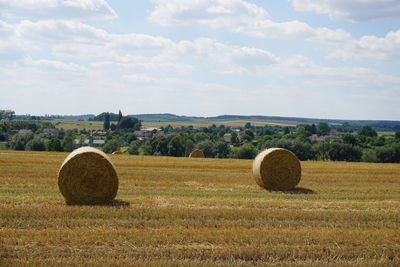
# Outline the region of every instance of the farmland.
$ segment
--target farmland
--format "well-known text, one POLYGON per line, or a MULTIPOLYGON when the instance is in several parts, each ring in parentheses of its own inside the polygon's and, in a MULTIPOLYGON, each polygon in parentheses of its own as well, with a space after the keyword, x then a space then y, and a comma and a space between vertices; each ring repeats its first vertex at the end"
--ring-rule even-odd
POLYGON ((227 159, 199 159, 111 155, 120 179, 120 189, 115 202, 108 206, 66 206, 57 188, 57 170, 68 153, 0 151, 0 265, 133 265, 137 266, 182 265, 209 265, 232 266, 276 264, 281 265, 311 265, 400 266, 400 164, 382 164, 327 162, 302 162, 303 176, 298 189, 286 192, 270 192, 262 189, 255 184, 250 172, 252 161, 227 159))
MULTIPOLYGON (((255 126, 275 125, 282 126, 295 126, 298 124, 296 122, 284 121, 272 121, 254 120, 195 120, 191 121, 171 121, 167 122, 149 121, 142 121, 142 127, 164 127, 170 125, 174 127, 188 126, 192 126, 196 128, 203 127, 208 127, 214 124, 218 126, 222 125, 234 127, 242 127, 248 122, 255 126)), ((47 120, 54 124, 56 128, 68 130, 74 129, 83 130, 83 129, 90 130, 99 130, 103 129, 103 121, 89 121, 67 120, 47 120)), ((115 124, 118 122, 110 122, 115 124)))

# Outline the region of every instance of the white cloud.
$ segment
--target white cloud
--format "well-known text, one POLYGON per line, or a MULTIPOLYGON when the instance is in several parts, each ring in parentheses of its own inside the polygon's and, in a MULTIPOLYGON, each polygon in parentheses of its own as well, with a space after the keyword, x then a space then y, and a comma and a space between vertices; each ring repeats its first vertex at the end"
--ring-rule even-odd
POLYGON ((241 0, 207 0, 203 1, 197 0, 175 0, 171 1, 157 0, 152 0, 157 4, 150 16, 150 21, 166 26, 173 25, 190 25, 194 24, 210 26, 214 28, 224 28, 234 32, 239 32, 253 37, 271 39, 294 40, 292 39, 333 41, 342 40, 350 36, 350 34, 342 30, 333 30, 326 28, 314 28, 303 22, 295 20, 284 22, 276 22, 271 19, 265 9, 254 4, 241 0))
MULTIPOLYGON (((324 27, 313 27, 303 22, 295 20, 284 22, 276 22, 271 19, 265 9, 241 0, 209 0, 205 1, 177 0, 171 1, 153 0, 156 4, 155 8, 150 17, 151 21, 164 25, 189 25, 193 24, 206 25, 217 28, 223 28, 257 38, 287 40, 304 40, 319 44, 326 48, 327 54, 331 57, 343 59, 363 59, 386 60, 396 59, 400 52, 399 35, 400 31, 388 33, 385 37, 365 36, 355 40, 350 33, 342 29, 331 29, 324 27)), ((363 14, 369 7, 372 11, 376 6, 375 2, 367 0, 347 1, 334 1, 292 0, 291 2, 298 8, 321 8, 317 10, 332 10, 336 7, 351 7, 363 14)), ((382 0, 377 8, 378 13, 384 9, 396 10, 400 5, 399 1, 385 0, 384 4, 382 0)), ((207 43, 214 51, 219 49, 218 45, 207 43)), ((199 40, 190 45, 197 47, 204 41, 199 40)), ((224 54, 219 53, 222 61, 224 54)), ((227 69, 228 73, 233 71, 227 69)), ((400 14, 400 11, 395 14, 400 14)))
POLYGON ((397 0, 289 0, 297 10, 306 11, 312 11, 321 14, 327 14, 331 18, 335 20, 363 21, 370 21, 375 19, 390 18, 400 18, 400 2, 397 0))
POLYGON ((23 60, 23 65, 29 67, 33 67, 37 69, 48 70, 54 70, 72 72, 82 72, 87 71, 87 68, 85 68, 77 64, 73 63, 65 63, 60 61, 43 59, 38 60, 34 60, 30 57, 28 57, 23 60))
POLYGON ((342 44, 340 47, 331 46, 331 56, 334 57, 346 60, 355 59, 367 59, 385 61, 397 61, 400 57, 400 30, 389 32, 385 37, 369 36, 364 36, 357 40, 352 40, 342 44))
POLYGON ((150 20, 165 26, 168 25, 187 25, 194 23, 203 24, 214 27, 230 27, 234 25, 239 25, 245 23, 250 20, 266 18, 269 15, 265 9, 242 0, 193 0, 187 1, 183 0, 151 0, 156 3, 155 10, 151 13, 150 20))
POLYGON ((9 18, 22 18, 45 19, 76 19, 80 20, 93 19, 110 19, 118 17, 115 12, 108 4, 105 0, 17 0, 19 1, 11 0, 0 0, 0 12, 1 16, 9 18))

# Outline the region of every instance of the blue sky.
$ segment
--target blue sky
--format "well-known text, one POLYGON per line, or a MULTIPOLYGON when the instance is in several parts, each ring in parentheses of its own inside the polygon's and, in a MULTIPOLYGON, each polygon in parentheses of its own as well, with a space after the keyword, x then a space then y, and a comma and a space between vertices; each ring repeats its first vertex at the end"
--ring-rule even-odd
POLYGON ((139 1, 69 0, 22 0, 18 1, 0 0, 0 109, 13 109, 19 114, 83 114, 122 110, 124 114, 151 113, 172 113, 183 115, 211 116, 227 114, 310 117, 319 118, 400 120, 400 2, 396 0, 269 0, 143 0, 139 1))

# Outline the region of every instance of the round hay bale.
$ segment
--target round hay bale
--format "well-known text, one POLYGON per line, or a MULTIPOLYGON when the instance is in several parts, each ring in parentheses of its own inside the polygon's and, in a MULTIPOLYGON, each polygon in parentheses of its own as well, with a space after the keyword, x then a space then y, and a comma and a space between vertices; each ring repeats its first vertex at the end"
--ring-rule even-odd
POLYGON ((205 156, 202 150, 197 149, 193 151, 192 151, 189 156, 189 158, 205 158, 205 156))
POLYGON ((114 166, 109 157, 103 152, 97 149, 90 147, 81 147, 81 148, 74 150, 64 161, 58 173, 58 183, 60 191, 66 200, 67 204, 104 204, 113 200, 117 193, 119 184, 117 174, 114 166))
POLYGON ((280 148, 271 148, 263 151, 257 156, 253 162, 253 175, 258 185, 264 188, 274 190, 288 190, 292 189, 300 182, 301 176, 301 165, 295 154, 288 150, 280 148))

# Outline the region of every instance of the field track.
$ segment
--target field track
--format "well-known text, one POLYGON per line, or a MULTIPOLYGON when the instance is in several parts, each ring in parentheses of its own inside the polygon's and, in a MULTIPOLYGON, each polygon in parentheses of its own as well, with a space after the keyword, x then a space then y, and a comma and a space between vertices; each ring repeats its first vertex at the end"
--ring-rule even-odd
POLYGON ((382 164, 323 162, 302 162, 303 177, 298 189, 290 192, 269 192, 258 187, 251 176, 251 161, 241 160, 196 159, 118 155, 111 155, 120 179, 120 189, 114 206, 66 206, 57 186, 57 171, 67 153, 0 151, 0 266, 40 265, 107 266, 155 266, 186 265, 241 266, 274 264, 281 266, 296 264, 300 266, 400 266, 400 164, 382 164))

